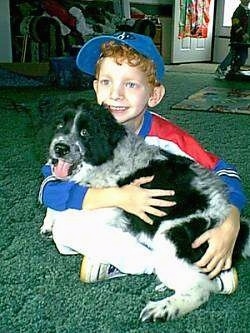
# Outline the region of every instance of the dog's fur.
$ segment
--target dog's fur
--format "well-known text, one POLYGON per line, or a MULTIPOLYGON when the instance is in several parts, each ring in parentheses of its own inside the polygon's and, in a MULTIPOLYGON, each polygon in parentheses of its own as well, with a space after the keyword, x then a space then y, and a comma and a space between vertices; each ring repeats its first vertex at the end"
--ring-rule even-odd
MULTIPOLYGON (((63 107, 65 113, 62 125, 58 129, 54 136, 50 146, 50 157, 52 162, 56 163, 58 159, 64 159, 72 164, 70 179, 82 184, 87 184, 92 187, 123 186, 141 177, 154 175, 152 182, 143 186, 149 188, 174 189, 177 205, 164 209, 168 215, 161 217, 151 216, 154 221, 153 225, 147 224, 135 216, 116 208, 106 208, 113 211, 113 218, 109 223, 132 233, 137 239, 148 247, 154 252, 155 262, 155 272, 162 284, 175 291, 173 295, 158 301, 148 303, 141 313, 140 317, 142 321, 164 319, 172 319, 183 315, 197 308, 208 300, 210 293, 218 291, 215 283, 209 279, 207 275, 201 272, 194 264, 205 252, 207 245, 194 250, 191 245, 194 240, 205 231, 219 225, 228 216, 230 208, 227 199, 227 192, 224 185, 216 175, 187 158, 174 155, 164 151, 157 147, 148 145, 140 138, 117 123, 110 113, 102 107, 86 105, 86 101, 77 101, 69 103, 63 107)), ((246 257, 250 255, 249 227, 247 223, 243 223, 235 248, 235 254, 242 254, 246 257)), ((42 230, 47 231, 51 228, 48 216, 42 230)))

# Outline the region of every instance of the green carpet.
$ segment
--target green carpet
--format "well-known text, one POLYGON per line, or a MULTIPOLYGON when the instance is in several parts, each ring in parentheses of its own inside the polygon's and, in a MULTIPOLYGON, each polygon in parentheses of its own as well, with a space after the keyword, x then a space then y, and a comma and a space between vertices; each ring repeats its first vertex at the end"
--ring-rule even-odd
MULTIPOLYGON (((52 127, 52 122, 46 106, 46 96, 56 101, 66 97, 93 97, 93 93, 88 91, 82 92, 66 91, 48 87, 18 88, 0 88, 1 136, 0 208, 1 212, 1 227, 0 248, 1 252, 0 285, 0 333, 166 333, 245 333, 250 332, 249 316, 250 268, 249 262, 242 260, 238 265, 238 269, 240 284, 237 292, 231 296, 213 295, 208 303, 192 313, 180 319, 165 323, 141 323, 138 319, 139 314, 147 301, 162 296, 154 293, 155 281, 154 276, 130 276, 93 285, 85 285, 79 282, 78 276, 81 256, 63 256, 58 253, 52 242, 41 237, 39 231, 44 215, 44 210, 38 203, 37 196, 41 180, 40 167, 45 161, 45 153, 52 127), (44 112, 42 116, 37 111, 38 102, 44 112), (41 127, 40 117, 46 125, 41 127)), ((167 96, 156 110, 193 134, 210 150, 237 165, 248 195, 250 194, 250 176, 249 163, 250 159, 249 140, 250 116, 241 115, 171 110, 171 106, 179 102, 185 97, 206 86, 230 87, 235 89, 246 88, 246 83, 224 82, 214 80, 212 74, 189 74, 168 72, 166 78, 167 96)), ((246 213, 249 217, 250 211, 248 206, 246 213)), ((48 108, 53 113, 53 108, 48 108)))

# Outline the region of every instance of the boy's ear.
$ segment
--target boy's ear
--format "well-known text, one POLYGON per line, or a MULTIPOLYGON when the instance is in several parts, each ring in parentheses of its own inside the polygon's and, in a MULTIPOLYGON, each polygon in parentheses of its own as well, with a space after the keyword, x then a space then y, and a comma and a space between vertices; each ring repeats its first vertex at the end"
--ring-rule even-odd
POLYGON ((163 97, 164 97, 165 93, 165 87, 162 85, 154 87, 153 91, 148 101, 148 106, 150 107, 154 107, 159 104, 163 97))
POLYGON ((97 91, 97 80, 94 80, 93 83, 93 87, 96 93, 97 91))

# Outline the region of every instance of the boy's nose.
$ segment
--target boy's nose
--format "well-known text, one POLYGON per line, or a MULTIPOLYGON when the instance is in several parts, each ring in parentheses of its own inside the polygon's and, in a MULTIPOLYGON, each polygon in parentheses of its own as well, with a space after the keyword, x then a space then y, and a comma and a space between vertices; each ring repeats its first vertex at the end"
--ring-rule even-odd
POLYGON ((110 97, 115 100, 122 98, 123 94, 123 91, 121 86, 119 85, 113 85, 111 89, 110 97))

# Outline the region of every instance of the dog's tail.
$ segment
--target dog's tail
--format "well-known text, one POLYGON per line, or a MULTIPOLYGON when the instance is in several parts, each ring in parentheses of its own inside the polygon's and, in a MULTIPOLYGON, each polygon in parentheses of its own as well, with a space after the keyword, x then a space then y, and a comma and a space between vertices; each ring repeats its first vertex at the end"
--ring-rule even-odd
POLYGON ((250 258, 250 219, 248 218, 242 217, 241 220, 241 224, 239 234, 235 245, 234 252, 234 258, 237 259, 241 256, 243 256, 245 259, 250 258))

